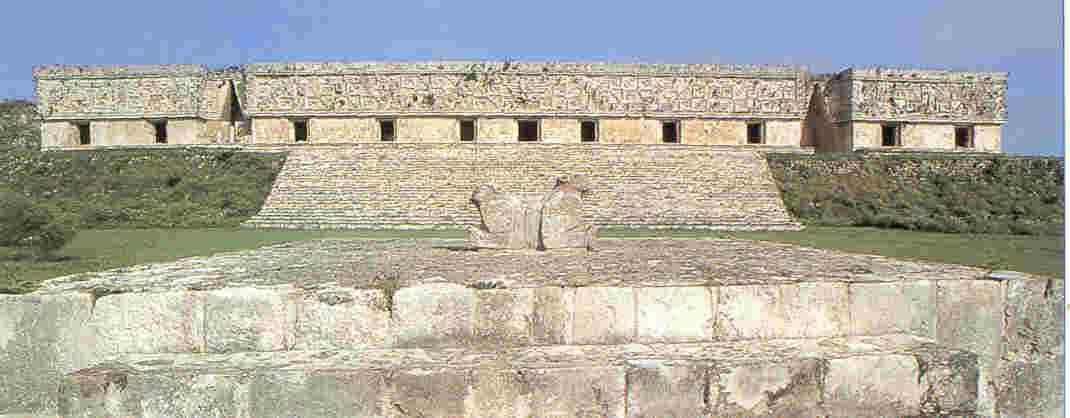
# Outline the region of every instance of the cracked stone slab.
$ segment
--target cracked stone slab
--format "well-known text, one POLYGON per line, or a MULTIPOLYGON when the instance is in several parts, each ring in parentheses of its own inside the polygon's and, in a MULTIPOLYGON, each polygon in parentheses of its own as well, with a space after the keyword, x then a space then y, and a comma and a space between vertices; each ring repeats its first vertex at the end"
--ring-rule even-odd
POLYGON ((757 416, 826 415, 848 410, 860 414, 968 414, 976 393, 976 355, 942 347, 926 339, 903 334, 878 337, 766 340, 742 347, 736 342, 660 344, 586 345, 503 348, 489 351, 470 349, 377 349, 218 354, 125 354, 67 376, 63 388, 62 414, 117 416, 108 408, 123 407, 125 413, 152 403, 156 411, 181 415, 190 411, 220 411, 228 416, 247 410, 254 416, 289 416, 321 413, 386 415, 419 414, 426 416, 487 416, 490 410, 512 411, 523 416, 625 416, 625 410, 635 416, 726 414, 735 411, 757 416), (825 404, 816 405, 817 394, 822 387, 825 404), (940 405, 934 399, 951 396, 940 405))

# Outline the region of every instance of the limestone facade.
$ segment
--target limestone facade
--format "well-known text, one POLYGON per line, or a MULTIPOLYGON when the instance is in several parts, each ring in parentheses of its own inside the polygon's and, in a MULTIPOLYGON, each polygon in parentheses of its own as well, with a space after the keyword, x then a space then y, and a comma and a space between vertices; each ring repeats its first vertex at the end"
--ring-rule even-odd
POLYGON ((527 62, 329 63, 261 63, 215 70, 196 65, 123 66, 117 67, 49 66, 35 68, 38 109, 43 119, 43 148, 138 145, 334 143, 397 142, 460 142, 511 143, 527 139, 548 143, 658 144, 752 146, 824 151, 869 149, 956 150, 996 152, 1001 150, 1000 126, 1006 121, 1006 74, 872 68, 848 69, 833 75, 811 75, 802 67, 701 64, 626 64, 527 62), (889 124, 895 124, 895 145, 884 146, 889 124), (158 124, 167 120, 166 141, 157 141, 158 124))
POLYGON ((1007 121, 1006 96, 1008 74, 993 72, 962 72, 876 68, 846 69, 833 76, 825 76, 815 83, 807 118, 809 138, 803 141, 812 143, 818 151, 841 152, 860 150, 919 150, 985 152, 998 152, 1002 150, 1001 125, 1007 121))

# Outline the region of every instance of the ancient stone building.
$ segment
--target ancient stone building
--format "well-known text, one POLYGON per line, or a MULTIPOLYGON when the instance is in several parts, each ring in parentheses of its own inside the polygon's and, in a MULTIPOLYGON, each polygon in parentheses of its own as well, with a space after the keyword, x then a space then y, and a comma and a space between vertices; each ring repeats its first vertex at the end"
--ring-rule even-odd
POLYGON ((781 66, 542 63, 435 62, 431 63, 268 63, 221 70, 189 65, 125 67, 41 67, 34 70, 44 149, 79 149, 115 146, 225 145, 288 152, 287 160, 261 210, 245 226, 287 228, 428 228, 478 224, 479 218, 469 199, 474 188, 487 183, 509 193, 544 195, 561 174, 580 174, 591 180, 582 215, 599 226, 705 228, 735 230, 800 229, 785 208, 762 151, 794 152, 845 151, 873 148, 887 150, 1000 151, 1000 124, 1005 121, 1006 74, 864 69, 814 77, 802 68, 781 66))
POLYGON ((1001 126, 1007 119, 1005 100, 1008 74, 874 68, 845 70, 832 76, 820 76, 820 81, 814 83, 803 144, 815 146, 818 151, 841 152, 868 149, 893 149, 947 151, 959 150, 989 152, 1001 152, 1001 126))
POLYGON ((633 144, 722 145, 808 152, 870 149, 1001 151, 1000 125, 1006 121, 1006 74, 920 70, 850 69, 834 75, 811 75, 802 68, 777 66, 549 63, 434 62, 430 63, 267 63, 217 71, 194 65, 106 67, 53 66, 34 68, 39 110, 43 118, 43 148, 53 148, 163 144, 174 145, 235 143, 244 145, 385 142, 467 142, 492 143, 515 142, 633 144))

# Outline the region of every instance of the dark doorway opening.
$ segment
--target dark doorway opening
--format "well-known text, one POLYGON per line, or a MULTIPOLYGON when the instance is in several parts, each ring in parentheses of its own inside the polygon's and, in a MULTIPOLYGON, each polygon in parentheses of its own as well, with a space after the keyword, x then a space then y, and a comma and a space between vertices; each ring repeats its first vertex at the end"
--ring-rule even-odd
POLYGON ((518 141, 529 142, 539 141, 539 125, 538 121, 532 120, 527 120, 525 121, 518 121, 518 141))

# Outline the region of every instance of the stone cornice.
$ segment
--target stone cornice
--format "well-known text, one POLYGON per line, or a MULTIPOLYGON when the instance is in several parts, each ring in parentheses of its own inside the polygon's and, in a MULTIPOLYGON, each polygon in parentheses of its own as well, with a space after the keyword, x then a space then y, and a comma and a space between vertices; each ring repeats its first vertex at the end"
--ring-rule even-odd
POLYGON ((698 113, 691 112, 687 113, 649 113, 645 112, 623 113, 591 113, 569 112, 496 112, 492 113, 474 112, 245 112, 249 117, 268 117, 291 118, 314 117, 338 117, 343 118, 366 117, 439 117, 445 118, 466 117, 501 118, 552 118, 573 119, 596 118, 634 118, 657 119, 782 119, 799 120, 804 118, 804 114, 778 114, 730 113, 720 114, 698 113))
POLYGON ((442 61, 438 62, 327 62, 263 63, 249 64, 244 67, 246 74, 258 76, 333 75, 366 74, 464 74, 557 75, 565 74, 584 75, 648 76, 708 76, 774 78, 798 78, 806 73, 805 68, 790 66, 730 65, 724 64, 647 64, 552 62, 497 62, 475 61, 442 61))
POLYGON ((122 66, 87 66, 65 65, 51 65, 49 66, 34 66, 32 72, 35 79, 64 79, 69 78, 92 79, 142 78, 203 77, 209 72, 204 65, 144 65, 122 66))

